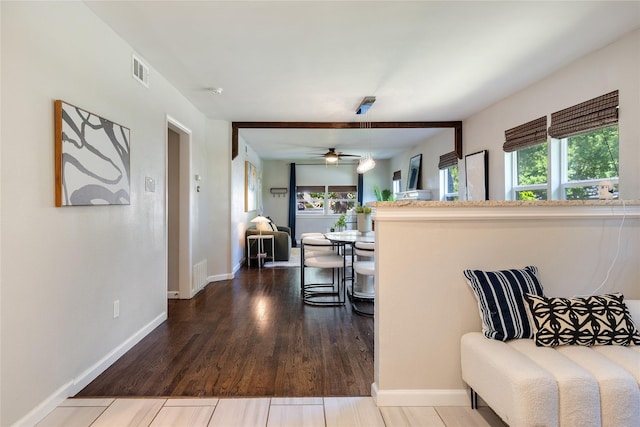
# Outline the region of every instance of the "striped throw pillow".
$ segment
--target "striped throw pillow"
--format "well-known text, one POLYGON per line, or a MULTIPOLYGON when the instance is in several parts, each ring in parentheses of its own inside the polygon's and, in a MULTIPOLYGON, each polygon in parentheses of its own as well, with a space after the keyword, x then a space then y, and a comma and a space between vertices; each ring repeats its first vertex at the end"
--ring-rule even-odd
POLYGON ((464 270, 464 274, 477 299, 482 323, 483 333, 487 338, 504 341, 521 338, 533 338, 533 333, 523 297, 524 293, 543 296, 543 290, 537 275, 537 266, 528 266, 522 269, 513 269, 496 271, 464 270))

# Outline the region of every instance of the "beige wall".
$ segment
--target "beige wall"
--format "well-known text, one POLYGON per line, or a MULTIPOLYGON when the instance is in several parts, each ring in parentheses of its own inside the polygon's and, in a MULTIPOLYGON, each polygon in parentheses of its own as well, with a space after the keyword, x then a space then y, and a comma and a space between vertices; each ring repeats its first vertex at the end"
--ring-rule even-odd
MULTIPOLYGON (((489 153, 489 191, 491 200, 505 200, 505 156, 502 150, 505 130, 547 114, 550 125, 550 114, 615 90, 619 90, 620 196, 626 199, 640 199, 640 126, 638 120, 640 114, 640 30, 636 30, 610 45, 575 61, 552 75, 495 104, 463 121, 464 155, 487 149, 489 153)), ((464 165, 461 161, 460 188, 464 195, 464 165)))
POLYGON ((391 160, 390 167, 391 173, 400 169, 402 180, 402 191, 405 191, 408 180, 409 170, 409 160, 415 155, 422 154, 421 189, 432 191, 432 200, 439 200, 439 188, 440 186, 438 165, 440 156, 454 150, 454 129, 442 129, 430 138, 413 148, 400 155, 395 157, 391 160))
MULTIPOLYGON (((539 265, 546 292, 550 295, 565 296, 589 293, 600 285, 616 253, 619 218, 578 219, 468 218, 464 220, 408 220, 406 211, 397 213, 402 220, 376 218, 378 253, 376 340, 376 371, 373 389, 379 404, 467 404, 459 367, 459 338, 464 331, 481 329, 478 312, 474 298, 462 276, 462 269, 469 268, 486 269, 520 267, 530 264, 539 265)), ((464 120, 464 155, 485 149, 489 151, 490 200, 505 200, 504 130, 617 89, 620 93, 620 195, 626 199, 640 199, 640 92, 640 29, 606 47, 577 60, 550 76, 464 120)), ((597 292, 622 291, 629 298, 640 298, 638 255, 640 251, 640 232, 636 213, 636 218, 627 218, 621 236, 620 253, 606 286, 597 292)), ((409 157, 421 151, 426 158, 426 147, 420 146, 392 160, 392 171, 408 161, 409 157)), ((460 161, 460 192, 464 194, 464 162, 460 161)))
POLYGON ((462 273, 464 269, 505 269, 536 265, 540 270, 540 278, 546 295, 568 297, 593 293, 622 292, 629 298, 640 299, 640 267, 637 256, 640 252, 640 206, 606 208, 601 217, 594 218, 591 210, 572 207, 554 211, 555 216, 545 217, 544 207, 529 214, 518 208, 512 210, 487 208, 479 212, 462 206, 447 210, 439 207, 419 208, 376 208, 376 256, 377 264, 375 386, 379 405, 464 405, 468 403, 460 373, 459 342, 463 332, 481 330, 481 325, 476 301, 462 273), (620 252, 605 285, 599 289, 616 255, 620 235, 620 252), (621 230, 622 214, 625 210, 627 215, 621 230))

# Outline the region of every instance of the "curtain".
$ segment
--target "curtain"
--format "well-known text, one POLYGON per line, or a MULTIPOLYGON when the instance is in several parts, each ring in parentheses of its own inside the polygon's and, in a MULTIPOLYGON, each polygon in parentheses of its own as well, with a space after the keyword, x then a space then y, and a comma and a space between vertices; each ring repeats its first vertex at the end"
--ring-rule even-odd
POLYGON ((291 163, 290 166, 289 194, 289 206, 288 225, 291 230, 291 234, 292 246, 296 248, 296 220, 297 206, 296 199, 297 195, 296 186, 296 168, 295 163, 291 163))
POLYGON ((363 174, 358 174, 357 189, 357 198, 359 206, 363 206, 363 174))

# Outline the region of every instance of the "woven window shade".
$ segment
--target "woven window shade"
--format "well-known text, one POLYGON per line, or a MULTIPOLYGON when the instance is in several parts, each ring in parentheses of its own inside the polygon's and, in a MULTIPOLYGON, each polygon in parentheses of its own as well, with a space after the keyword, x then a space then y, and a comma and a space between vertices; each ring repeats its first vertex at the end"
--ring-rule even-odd
POLYGON ((323 186, 297 186, 295 190, 299 193, 305 192, 312 193, 324 193, 325 191, 325 187, 323 186))
POLYGON ((438 165, 439 169, 444 169, 457 165, 458 162, 458 158, 455 151, 451 151, 453 152, 450 152, 440 156, 438 165))
POLYGON ((357 186, 329 186, 328 188, 328 192, 356 192, 357 190, 357 186))
POLYGON ((551 114, 551 125, 548 131, 550 136, 560 139, 575 135, 586 131, 608 126, 618 122, 618 90, 612 92, 557 112, 551 114))
POLYGON ((547 117, 545 116, 534 120, 505 131, 505 142, 503 145, 503 151, 508 152, 512 152, 535 145, 546 142, 547 138, 547 117))
POLYGON ((401 178, 401 172, 400 170, 393 172, 393 176, 392 180, 395 181, 400 180, 401 178))

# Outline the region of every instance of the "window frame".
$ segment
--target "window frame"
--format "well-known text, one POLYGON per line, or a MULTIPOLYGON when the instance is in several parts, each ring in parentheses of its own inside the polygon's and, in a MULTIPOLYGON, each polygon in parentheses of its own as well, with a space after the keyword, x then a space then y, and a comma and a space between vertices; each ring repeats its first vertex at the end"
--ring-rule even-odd
POLYGON ((520 151, 532 147, 524 147, 518 150, 506 153, 507 163, 511 165, 510 177, 509 200, 518 200, 517 193, 524 191, 532 191, 547 190, 547 198, 541 200, 553 200, 548 196, 551 194, 550 171, 552 167, 552 156, 551 154, 552 150, 550 140, 543 143, 547 145, 547 160, 546 183, 521 185, 518 182, 518 154, 520 151))
MULTIPOLYGON (((597 186, 603 181, 611 181, 613 186, 619 186, 619 169, 618 176, 610 178, 606 177, 583 180, 568 180, 568 137, 558 138, 548 137, 547 142, 547 182, 542 184, 518 185, 518 150, 511 152, 505 152, 505 179, 506 187, 505 200, 518 200, 517 196, 518 192, 524 191, 547 190, 547 200, 566 200, 566 190, 570 188, 578 188, 592 186, 597 186)), ((583 131, 580 135, 596 132, 602 129, 602 127, 583 131)), ((619 123, 613 123, 605 127, 617 126, 619 132, 619 123)), ((578 200, 596 200, 594 199, 574 199, 578 200)), ((618 134, 618 149, 620 139, 618 134)), ((618 153, 618 166, 620 157, 618 153)), ((615 192, 614 198, 618 196, 615 192)))
MULTIPOLYGON (((324 199, 317 198, 317 200, 322 200, 323 204, 322 211, 318 209, 309 211, 305 209, 296 209, 296 217, 314 217, 316 218, 324 216, 331 217, 338 217, 343 213, 334 213, 330 206, 332 202, 339 202, 343 201, 348 202, 353 202, 353 207, 347 210, 346 214, 351 215, 355 213, 355 208, 358 204, 357 197, 357 185, 320 185, 318 186, 300 186, 303 188, 318 187, 324 187, 324 199), (354 195, 353 199, 345 198, 347 199, 333 199, 329 197, 330 193, 337 193, 342 192, 353 193, 354 195)), ((304 191, 300 192, 296 186, 296 204, 299 201, 298 194, 303 193, 320 193, 320 191, 312 191, 314 192, 304 191)))
MULTIPOLYGON (((568 175, 569 162, 568 155, 568 141, 569 137, 563 138, 551 138, 551 140, 556 142, 559 146, 560 160, 559 159, 560 177, 558 188, 558 194, 559 200, 567 200, 566 195, 566 190, 572 188, 579 188, 591 186, 597 186, 603 181, 610 181, 613 186, 619 185, 619 168, 618 171, 618 176, 609 178, 610 177, 595 178, 583 180, 569 180, 568 175)), ((578 135, 582 135, 599 131, 605 128, 616 126, 618 127, 618 150, 619 148, 619 124, 617 123, 609 126, 592 129, 582 132, 578 135)), ((573 199, 576 200, 597 200, 594 198, 590 199, 573 199)), ((620 157, 618 153, 618 166, 620 157)))
POLYGON ((459 175, 459 165, 457 164, 440 169, 440 201, 459 201, 459 181, 458 184, 458 192, 448 192, 450 175, 449 170, 454 167, 458 169, 458 177, 459 175))

